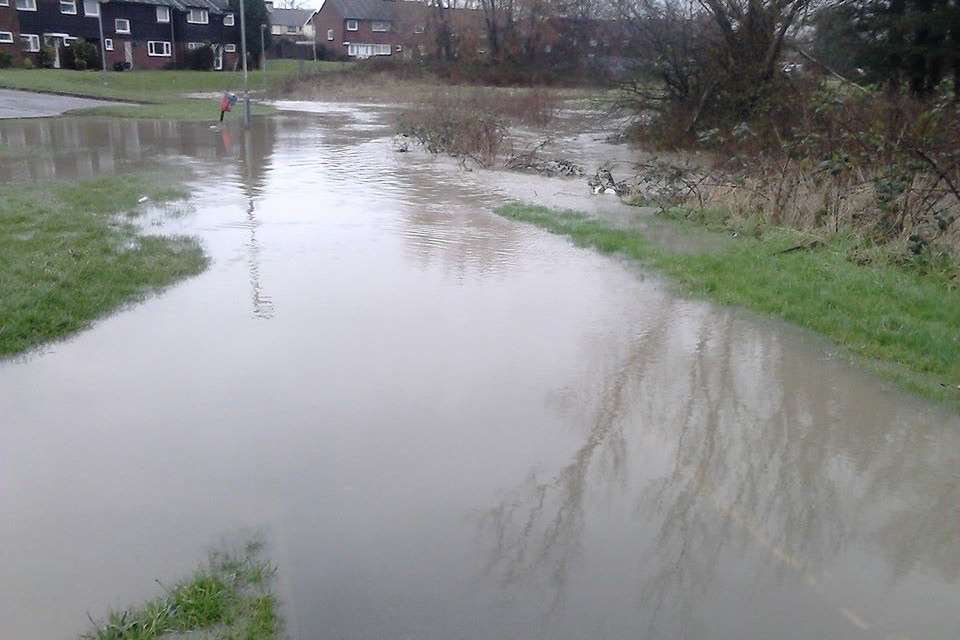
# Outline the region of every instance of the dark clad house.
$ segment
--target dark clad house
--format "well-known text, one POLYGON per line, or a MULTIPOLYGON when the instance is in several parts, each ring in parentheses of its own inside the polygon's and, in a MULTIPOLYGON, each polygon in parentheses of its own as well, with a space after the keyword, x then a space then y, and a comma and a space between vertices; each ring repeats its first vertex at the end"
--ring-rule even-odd
POLYGON ((187 51, 209 44, 214 50, 214 69, 233 68, 236 62, 239 38, 239 19, 228 0, 0 0, 0 52, 7 46, 16 59, 29 55, 38 64, 41 47, 49 47, 54 68, 61 67, 63 51, 79 38, 92 42, 105 55, 108 68, 170 68, 183 63, 187 51), (4 1, 13 6, 3 6, 4 1))

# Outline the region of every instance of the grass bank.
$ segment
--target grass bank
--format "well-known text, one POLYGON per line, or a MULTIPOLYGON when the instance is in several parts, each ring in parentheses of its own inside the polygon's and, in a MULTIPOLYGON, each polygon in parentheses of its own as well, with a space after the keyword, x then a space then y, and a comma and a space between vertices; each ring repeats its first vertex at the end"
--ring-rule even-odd
POLYGON ((152 640, 158 638, 202 637, 211 640, 278 640, 281 626, 276 599, 271 590, 271 581, 276 571, 271 564, 259 558, 260 546, 252 542, 240 553, 216 553, 189 578, 165 589, 163 595, 140 606, 110 613, 105 621, 96 625, 93 630, 81 637, 86 640, 152 640))
MULTIPOLYGON (((213 99, 188 99, 186 95, 202 93, 241 92, 243 87, 243 74, 239 71, 214 72, 177 70, 164 71, 142 70, 115 72, 78 71, 58 69, 0 69, 0 88, 18 89, 126 101, 132 104, 79 110, 73 113, 87 115, 192 120, 214 120, 219 117, 213 99)), ((301 73, 298 61, 290 60, 269 61, 265 71, 254 70, 249 73, 249 87, 252 92, 266 92, 295 78, 301 73)), ((304 75, 318 76, 322 73, 342 69, 346 63, 308 61, 304 65, 304 75)), ((261 115, 274 112, 269 106, 257 105, 254 112, 261 115)))
POLYGON ((88 327, 93 320, 204 269, 207 261, 197 241, 191 238, 143 235, 132 222, 118 214, 137 211, 142 196, 155 203, 180 199, 187 193, 159 174, 127 174, 77 182, 0 185, 0 317, 0 357, 11 355, 88 327))
POLYGON ((960 292, 944 270, 926 272, 885 263, 861 264, 849 259, 864 248, 853 239, 840 237, 807 249, 791 250, 806 240, 796 232, 784 229, 767 230, 762 239, 750 237, 736 239, 724 250, 702 253, 678 253, 652 243, 638 229, 617 227, 579 213, 513 203, 498 209, 497 213, 511 219, 532 223, 552 232, 570 237, 576 244, 611 254, 621 254, 652 266, 678 281, 687 290, 723 304, 735 304, 784 319, 825 335, 907 389, 924 396, 960 406, 960 292))

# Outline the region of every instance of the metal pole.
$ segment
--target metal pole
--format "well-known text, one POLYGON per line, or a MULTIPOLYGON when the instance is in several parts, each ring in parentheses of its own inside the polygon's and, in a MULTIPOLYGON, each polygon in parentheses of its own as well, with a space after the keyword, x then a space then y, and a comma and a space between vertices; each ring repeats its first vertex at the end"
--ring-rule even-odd
POLYGON ((102 15, 103 11, 103 3, 98 0, 98 25, 100 41, 100 48, 102 68, 101 73, 101 77, 104 84, 106 84, 106 73, 107 69, 106 56, 107 52, 105 46, 105 41, 103 29, 102 15))
POLYGON ((247 52, 246 40, 245 17, 245 4, 244 0, 240 0, 241 39, 242 60, 243 66, 244 94, 244 126, 249 129, 251 116, 250 111, 250 103, 248 87, 248 75, 247 52))
POLYGON ((261 69, 263 72, 263 77, 266 78, 266 54, 265 47, 264 30, 266 25, 261 24, 260 27, 261 53, 261 69))

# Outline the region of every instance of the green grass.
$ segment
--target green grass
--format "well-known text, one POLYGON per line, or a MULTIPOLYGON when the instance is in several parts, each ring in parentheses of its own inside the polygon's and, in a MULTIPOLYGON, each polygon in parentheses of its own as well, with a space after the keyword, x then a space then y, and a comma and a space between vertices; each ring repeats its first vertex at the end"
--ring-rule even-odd
POLYGON ((276 640, 280 637, 281 623, 277 609, 278 604, 270 589, 275 570, 271 564, 259 558, 260 543, 248 543, 241 553, 216 553, 190 577, 165 590, 164 594, 140 606, 110 613, 104 622, 94 624, 94 629, 81 637, 88 640, 147 640, 185 636, 221 640, 276 640))
MULTIPOLYGON (((211 99, 176 99, 162 104, 122 104, 81 109, 70 111, 70 115, 89 115, 125 118, 170 119, 188 121, 219 121, 218 101, 211 99)), ((269 115, 277 111, 270 105, 253 103, 250 111, 254 115, 269 115)), ((239 101, 225 117, 226 120, 243 119, 243 105, 239 101)))
POLYGON ((778 317, 823 334, 904 387, 922 395, 960 405, 960 292, 944 272, 924 273, 890 264, 858 264, 848 259, 857 247, 852 239, 840 237, 813 249, 781 253, 784 249, 797 245, 800 235, 784 229, 769 230, 762 238, 740 238, 721 251, 691 254, 675 252, 647 241, 638 229, 616 227, 575 212, 512 203, 496 211, 507 218, 531 223, 570 238, 578 245, 633 258, 659 270, 678 281, 687 291, 705 296, 720 303, 738 305, 778 317))
MULTIPOLYGON (((186 94, 204 92, 241 91, 243 86, 243 74, 239 71, 212 72, 171 70, 167 71, 139 70, 124 72, 108 71, 105 75, 100 72, 56 69, 0 69, 0 87, 75 94, 85 96, 147 102, 160 102, 186 94)), ((261 89, 265 83, 272 85, 298 73, 297 61, 289 60, 268 61, 266 72, 254 70, 249 72, 250 90, 261 89)), ((305 65, 305 72, 341 69, 346 63, 308 61, 305 65)))
POLYGON ((204 269, 207 261, 199 244, 192 238, 142 235, 132 222, 118 215, 139 210, 138 199, 145 194, 154 203, 180 199, 187 194, 168 177, 146 173, 114 176, 72 183, 54 182, 0 186, 0 316, 0 357, 8 356, 88 327, 93 320, 204 269))

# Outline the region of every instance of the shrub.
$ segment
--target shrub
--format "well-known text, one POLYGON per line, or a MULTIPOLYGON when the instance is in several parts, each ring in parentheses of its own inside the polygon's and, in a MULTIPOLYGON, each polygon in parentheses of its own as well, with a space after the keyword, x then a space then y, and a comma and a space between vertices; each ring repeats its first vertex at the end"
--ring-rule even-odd
POLYGON ((29 57, 24 57, 21 63, 22 68, 29 70, 35 68, 35 65, 33 59, 29 57))
POLYGON ((0 53, 0 68, 10 68, 13 63, 13 56, 8 52, 4 51, 0 53))
POLYGON ((44 68, 52 68, 54 63, 55 56, 52 47, 45 45, 41 47, 38 55, 40 66, 44 68))

